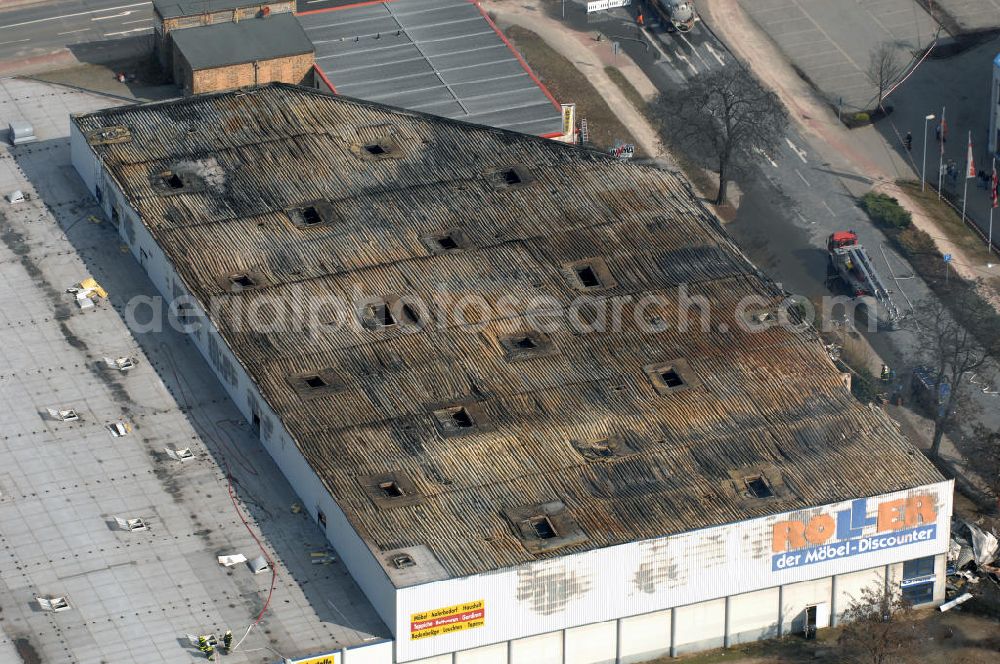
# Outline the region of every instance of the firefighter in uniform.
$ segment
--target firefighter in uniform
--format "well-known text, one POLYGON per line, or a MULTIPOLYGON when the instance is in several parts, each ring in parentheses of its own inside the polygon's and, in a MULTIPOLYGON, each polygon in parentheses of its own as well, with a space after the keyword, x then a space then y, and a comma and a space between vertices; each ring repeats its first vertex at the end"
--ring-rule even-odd
POLYGON ((883 363, 881 370, 880 378, 882 382, 889 382, 891 379, 891 372, 888 366, 883 363))
POLYGON ((208 643, 207 639, 203 636, 199 636, 198 643, 198 649, 205 654, 207 659, 210 661, 214 661, 214 647, 208 643))
POLYGON ((224 636, 223 641, 223 645, 228 655, 231 651, 231 648, 233 637, 231 630, 227 630, 224 636))

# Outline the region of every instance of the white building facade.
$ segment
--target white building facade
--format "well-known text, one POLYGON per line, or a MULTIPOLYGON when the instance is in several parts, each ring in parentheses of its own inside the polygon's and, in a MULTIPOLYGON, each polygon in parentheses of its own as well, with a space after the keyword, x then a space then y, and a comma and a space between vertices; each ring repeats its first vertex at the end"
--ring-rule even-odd
MULTIPOLYGON (((638 662, 761 639, 804 633, 808 628, 834 625, 863 588, 880 583, 899 589, 917 605, 943 602, 953 486, 951 481, 669 536, 561 556, 463 578, 441 578, 406 584, 389 577, 384 558, 358 535, 215 328, 206 323, 189 334, 245 418, 259 430, 262 441, 315 520, 325 522, 326 536, 395 637, 396 641, 296 660, 300 664, 564 664, 612 664, 638 662)), ((71 123, 72 164, 166 301, 183 301, 186 315, 208 321, 141 220, 107 174, 76 124, 71 123)))

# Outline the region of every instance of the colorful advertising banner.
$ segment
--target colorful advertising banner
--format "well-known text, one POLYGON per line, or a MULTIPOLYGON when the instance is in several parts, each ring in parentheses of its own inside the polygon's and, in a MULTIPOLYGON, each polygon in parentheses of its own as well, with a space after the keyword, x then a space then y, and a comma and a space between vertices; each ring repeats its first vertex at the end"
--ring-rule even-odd
POLYGON ((421 639, 484 626, 485 620, 485 600, 476 601, 412 614, 410 620, 410 640, 421 639))

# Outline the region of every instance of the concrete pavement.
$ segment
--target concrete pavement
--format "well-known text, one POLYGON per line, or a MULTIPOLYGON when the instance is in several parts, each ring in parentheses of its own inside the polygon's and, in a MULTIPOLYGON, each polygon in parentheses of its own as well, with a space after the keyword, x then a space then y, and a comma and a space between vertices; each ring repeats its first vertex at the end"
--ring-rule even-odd
POLYGON ((743 4, 746 12, 774 41, 800 71, 835 105, 842 99, 845 110, 862 110, 871 108, 877 98, 877 90, 865 76, 871 53, 885 42, 895 47, 901 63, 909 63, 913 53, 931 42, 938 27, 930 16, 915 0, 869 0, 862 3, 831 2, 827 0, 756 0, 743 4))
POLYGON ((992 29, 1000 27, 1000 0, 932 0, 936 11, 943 12, 955 23, 961 32, 972 32, 992 29))

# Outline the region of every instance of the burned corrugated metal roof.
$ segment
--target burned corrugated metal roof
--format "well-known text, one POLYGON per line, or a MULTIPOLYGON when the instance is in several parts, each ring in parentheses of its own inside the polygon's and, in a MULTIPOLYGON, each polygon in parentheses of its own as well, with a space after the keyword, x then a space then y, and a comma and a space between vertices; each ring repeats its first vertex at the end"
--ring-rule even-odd
POLYGON ((739 316, 775 308, 785 295, 751 265, 677 175, 545 140, 277 84, 255 89, 114 109, 74 119, 85 135, 100 136, 102 128, 125 126, 132 140, 91 144, 222 334, 359 533, 378 552, 426 546, 450 576, 466 575, 548 556, 669 534, 940 481, 940 476, 882 413, 855 402, 815 336, 778 326, 756 333, 743 328, 739 316), (247 323, 248 312, 264 312, 271 323, 307 306, 312 315, 267 329, 247 323), (621 325, 610 319, 603 331, 582 332, 572 318, 599 323, 605 305, 619 309, 621 325), (754 499, 739 478, 759 478, 775 496, 754 499), (573 311, 542 324, 539 313, 557 306, 573 311), (421 306, 447 299, 436 320, 421 306), (525 542, 530 533, 549 543, 525 542))

